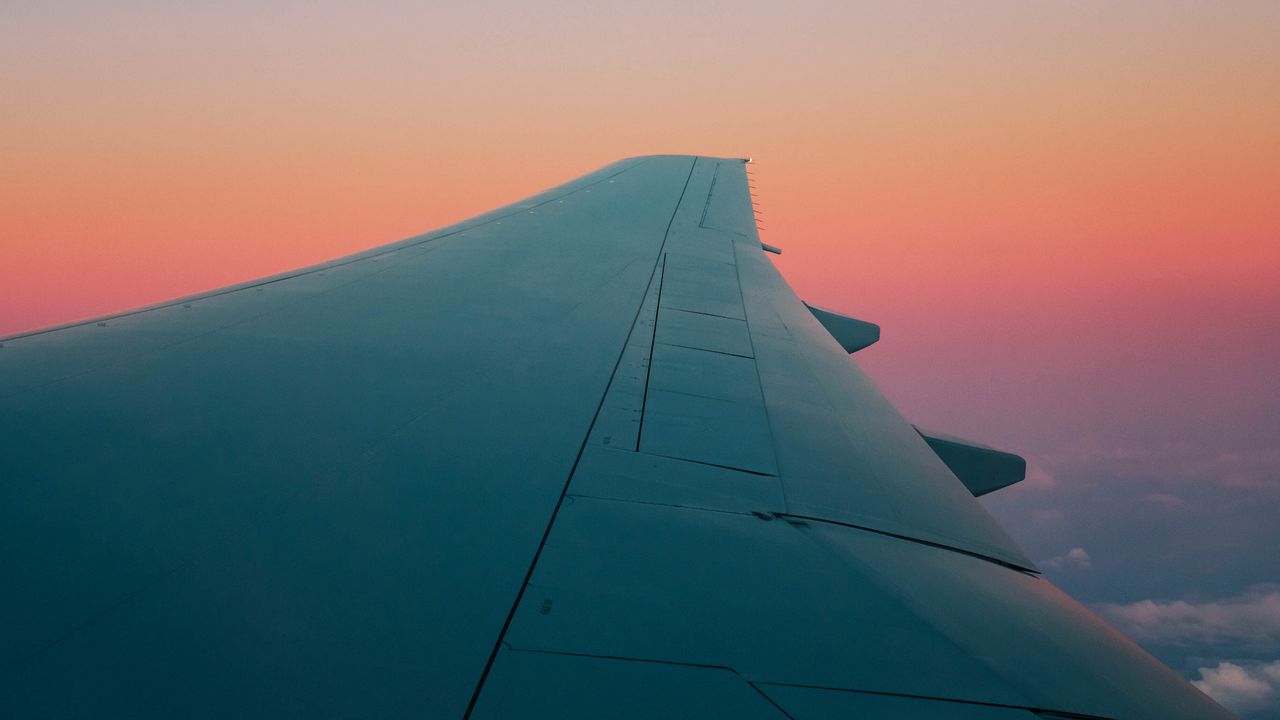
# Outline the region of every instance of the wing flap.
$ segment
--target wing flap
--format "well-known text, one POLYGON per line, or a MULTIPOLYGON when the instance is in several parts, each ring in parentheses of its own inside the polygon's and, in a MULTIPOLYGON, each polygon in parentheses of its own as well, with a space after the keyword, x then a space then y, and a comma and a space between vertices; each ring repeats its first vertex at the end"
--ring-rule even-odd
POLYGON ((946 700, 936 711, 966 703, 1116 718, 1226 718, 1214 703, 1041 578, 948 549, 821 521, 576 496, 576 480, 560 513, 505 640, 512 648, 731 668, 751 683, 795 685, 946 700))

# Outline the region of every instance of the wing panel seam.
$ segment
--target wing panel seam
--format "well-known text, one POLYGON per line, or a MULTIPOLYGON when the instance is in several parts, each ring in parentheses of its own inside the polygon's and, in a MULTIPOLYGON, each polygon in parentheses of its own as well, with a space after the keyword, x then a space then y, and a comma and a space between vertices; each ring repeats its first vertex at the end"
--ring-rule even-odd
MULTIPOLYGON (((602 393, 594 415, 584 435, 576 456, 564 483, 527 571, 480 676, 462 719, 468 720, 471 716, 518 608, 529 583, 566 496, 571 482, 591 437, 591 432, 607 397, 608 385, 602 393)), ((644 295, 647 294, 664 256, 664 249, 676 216, 678 213, 699 158, 691 159, 690 167, 680 194, 674 207, 654 262, 654 268, 644 295)), ((631 328, 619 351, 612 374, 617 372, 644 304, 643 294, 631 324, 631 328)))

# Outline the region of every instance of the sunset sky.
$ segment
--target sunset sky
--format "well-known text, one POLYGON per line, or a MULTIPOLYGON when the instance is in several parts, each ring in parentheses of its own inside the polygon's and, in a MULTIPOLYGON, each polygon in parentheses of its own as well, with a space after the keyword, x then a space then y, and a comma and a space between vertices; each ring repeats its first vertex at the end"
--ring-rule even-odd
POLYGON ((857 359, 908 417, 922 425, 1023 453, 1033 465, 1030 480, 985 502, 1051 578, 1245 717, 1280 717, 1280 2, 1202 2, 648 2, 285 3, 13 2, 0 10, 0 336, 120 310, 301 266, 413 235, 518 199, 622 157, 662 152, 753 157, 763 239, 785 249, 777 264, 802 298, 881 324, 884 339, 857 359))

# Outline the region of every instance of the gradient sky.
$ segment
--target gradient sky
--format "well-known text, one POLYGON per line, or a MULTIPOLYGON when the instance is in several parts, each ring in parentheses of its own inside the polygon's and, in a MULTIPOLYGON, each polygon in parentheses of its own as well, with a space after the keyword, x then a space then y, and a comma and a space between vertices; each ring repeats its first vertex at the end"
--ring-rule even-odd
POLYGON ((1022 452, 1032 462, 1032 479, 985 502, 1054 580, 1247 717, 1280 718, 1280 168, 1280 2, 791 2, 468 2, 452 8, 405 2, 325 3, 11 2, 0 15, 0 335, 127 308, 324 260, 443 225, 543 189, 621 157, 658 151, 752 156, 765 240, 786 250, 777 263, 802 297, 882 324, 885 338, 858 359, 909 418, 921 424, 1022 452))

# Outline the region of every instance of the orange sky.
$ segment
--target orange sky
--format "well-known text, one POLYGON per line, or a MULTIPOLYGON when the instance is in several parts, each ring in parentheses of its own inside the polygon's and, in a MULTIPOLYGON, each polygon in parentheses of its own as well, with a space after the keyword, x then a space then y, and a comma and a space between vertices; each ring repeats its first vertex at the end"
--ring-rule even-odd
MULTIPOLYGON (((1008 3, 870 4, 802 2, 783 10, 766 3, 561 4, 478 2, 447 10, 403 3, 191 6, 159 2, 24 4, 8 8, 0 36, 0 335, 113 311, 304 265, 431 229, 545 188, 623 156, 664 151, 753 156, 766 240, 786 249, 778 264, 803 297, 882 323, 886 340, 862 359, 907 410, 964 424, 963 412, 919 398, 944 376, 965 384, 954 395, 1001 392, 995 368, 1034 384, 1027 366, 1059 374, 1064 398, 1099 392, 1099 376, 1122 389, 1138 364, 1191 351, 1209 354, 1178 381, 1204 384, 1214 368, 1240 367, 1255 388, 1280 347, 1274 319, 1280 302, 1280 5, 1270 2, 1008 3), (1108 347, 1104 374, 1092 353, 1108 347)), ((977 429, 1017 435, 990 418, 977 429)), ((1245 379, 1223 404, 1248 396, 1245 379)))

